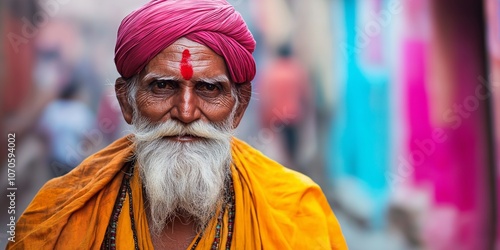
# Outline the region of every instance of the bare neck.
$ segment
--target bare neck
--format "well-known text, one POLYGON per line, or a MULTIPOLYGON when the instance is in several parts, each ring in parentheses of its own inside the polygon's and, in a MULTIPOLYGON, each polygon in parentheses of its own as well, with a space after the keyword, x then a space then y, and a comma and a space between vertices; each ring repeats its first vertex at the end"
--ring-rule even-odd
POLYGON ((166 249, 183 250, 187 249, 190 244, 196 236, 196 225, 195 221, 191 218, 187 216, 183 215, 177 215, 172 221, 168 222, 162 232, 158 235, 151 234, 151 237, 154 249, 166 249))
MULTIPOLYGON (((183 211, 179 211, 173 220, 165 222, 166 224, 163 230, 158 235, 151 233, 151 238, 154 249, 164 249, 183 250, 187 249, 191 242, 193 241, 197 234, 197 223, 190 215, 183 211)), ((148 225, 152 225, 151 214, 150 215, 149 202, 146 193, 146 189, 143 189, 143 197, 145 204, 145 211, 148 222, 148 225)))

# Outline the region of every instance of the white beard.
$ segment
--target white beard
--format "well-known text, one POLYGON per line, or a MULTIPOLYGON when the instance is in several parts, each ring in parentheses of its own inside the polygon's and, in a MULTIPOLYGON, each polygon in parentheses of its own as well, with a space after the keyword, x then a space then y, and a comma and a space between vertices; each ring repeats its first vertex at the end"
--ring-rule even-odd
POLYGON ((179 211, 187 212, 197 223, 200 230, 213 216, 217 208, 223 201, 225 180, 230 176, 231 152, 232 124, 235 108, 229 118, 221 124, 211 124, 199 121, 194 122, 185 126, 175 120, 170 120, 160 124, 151 124, 147 120, 139 118, 134 115, 135 152, 142 181, 145 188, 150 210, 150 229, 153 234, 159 235, 169 221, 173 220, 179 211), (187 134, 204 138, 191 142, 180 142, 162 138, 166 136, 177 136, 187 134))

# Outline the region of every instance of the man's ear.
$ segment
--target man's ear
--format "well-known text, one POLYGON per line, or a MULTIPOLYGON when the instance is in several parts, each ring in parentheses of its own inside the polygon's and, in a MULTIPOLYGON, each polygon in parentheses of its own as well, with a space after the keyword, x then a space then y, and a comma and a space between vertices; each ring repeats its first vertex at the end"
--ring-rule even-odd
POLYGON ((252 87, 250 82, 246 82, 248 83, 237 84, 236 86, 237 90, 237 97, 239 100, 239 104, 236 110, 233 122, 233 129, 235 129, 239 124, 251 99, 251 95, 252 87))
POLYGON ((131 124, 132 122, 133 113, 133 109, 128 97, 129 93, 129 90, 127 86, 127 82, 121 77, 120 77, 116 79, 115 88, 115 93, 121 108, 122 114, 125 120, 128 124, 131 124))

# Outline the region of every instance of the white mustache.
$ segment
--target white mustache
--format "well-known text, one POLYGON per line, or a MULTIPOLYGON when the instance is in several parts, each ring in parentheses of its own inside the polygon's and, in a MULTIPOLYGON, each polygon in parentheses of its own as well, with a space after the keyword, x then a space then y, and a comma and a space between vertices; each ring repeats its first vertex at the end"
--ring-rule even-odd
POLYGON ((232 136, 231 128, 227 122, 218 126, 211 123, 207 123, 200 120, 185 125, 175 120, 167 120, 166 122, 155 124, 151 124, 145 121, 134 121, 134 132, 136 140, 144 142, 151 142, 166 137, 190 135, 207 139, 220 140, 226 139, 228 136, 232 136))

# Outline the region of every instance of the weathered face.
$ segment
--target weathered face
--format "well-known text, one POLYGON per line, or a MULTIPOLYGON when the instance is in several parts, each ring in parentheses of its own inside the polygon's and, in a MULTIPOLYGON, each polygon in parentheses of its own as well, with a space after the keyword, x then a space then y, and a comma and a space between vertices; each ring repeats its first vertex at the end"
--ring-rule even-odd
MULTIPOLYGON (((236 110, 233 125, 233 129, 239 124, 250 98, 250 83, 241 84, 238 88, 242 88, 236 97, 232 95, 233 84, 229 79, 224 59, 207 47, 187 39, 181 38, 152 59, 140 74, 135 98, 138 114, 148 119, 153 123, 159 123, 174 119, 186 124, 199 120, 214 123, 221 123, 229 117, 236 103, 236 98, 240 98, 240 104, 236 110)), ((123 88, 125 81, 119 77, 116 86, 117 94, 125 120, 130 124, 132 120, 132 106, 126 97, 129 90, 123 88)))

